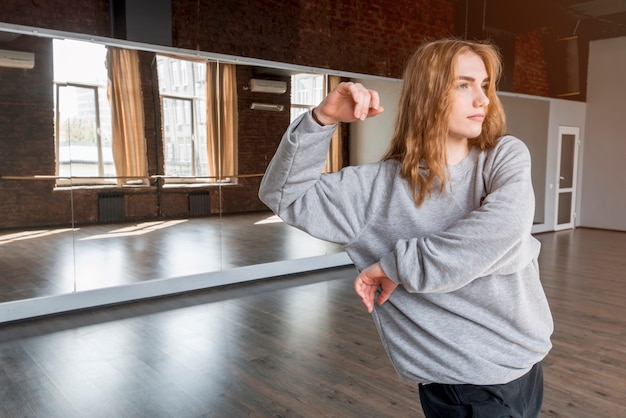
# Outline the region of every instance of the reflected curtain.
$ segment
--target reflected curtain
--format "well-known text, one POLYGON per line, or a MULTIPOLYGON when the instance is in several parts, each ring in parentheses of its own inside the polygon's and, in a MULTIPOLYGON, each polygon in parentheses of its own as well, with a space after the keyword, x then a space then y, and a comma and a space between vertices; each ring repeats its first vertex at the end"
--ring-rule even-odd
POLYGON ((144 129, 144 117, 139 69, 139 60, 137 51, 112 47, 108 47, 107 56, 107 67, 109 80, 108 93, 112 116, 112 149, 118 185, 122 185, 130 180, 140 180, 143 184, 148 184, 147 153, 147 148, 144 129))
POLYGON ((208 175, 218 181, 237 176, 237 137, 238 133, 237 124, 238 120, 237 101, 236 65, 210 62, 207 66, 206 76, 207 128, 208 175))
MULTIPOLYGON (((342 124, 339 124, 333 135, 331 141, 326 163, 324 168, 324 172, 335 172, 341 170, 342 166, 342 143, 341 139, 342 133, 342 124)), ((332 91, 341 81, 340 77, 336 76, 328 76, 328 92, 332 91)))

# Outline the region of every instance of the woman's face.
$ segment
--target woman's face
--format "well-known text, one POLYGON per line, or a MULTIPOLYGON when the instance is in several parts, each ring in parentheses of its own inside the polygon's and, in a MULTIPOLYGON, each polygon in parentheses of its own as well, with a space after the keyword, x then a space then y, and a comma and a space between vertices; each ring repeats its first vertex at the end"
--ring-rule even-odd
POLYGON ((482 130, 482 126, 489 102, 486 92, 489 82, 488 75, 484 63, 480 57, 472 52, 467 52, 457 56, 455 78, 451 93, 451 110, 448 121, 448 141, 460 141, 479 136, 482 130))

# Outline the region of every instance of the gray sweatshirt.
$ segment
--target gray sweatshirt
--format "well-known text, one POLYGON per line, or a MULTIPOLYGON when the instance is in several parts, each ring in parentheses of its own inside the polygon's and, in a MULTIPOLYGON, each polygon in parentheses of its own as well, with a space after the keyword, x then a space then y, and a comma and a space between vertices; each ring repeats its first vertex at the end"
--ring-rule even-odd
POLYGON ((308 112, 298 119, 287 129, 262 181, 259 194, 262 201, 286 222, 318 238, 343 245, 357 269, 361 270, 379 261, 388 277, 399 285, 386 303, 375 308, 373 317, 385 349, 399 376, 408 382, 487 385, 507 383, 522 376, 548 353, 553 325, 551 314, 539 277, 537 259, 541 244, 530 234, 534 213, 534 195, 532 190, 529 153, 523 142, 512 136, 502 137, 494 149, 484 153, 474 146, 466 158, 449 168, 449 182, 445 193, 434 192, 419 208, 413 200, 409 183, 400 177, 400 163, 390 160, 345 168, 337 173, 321 174, 334 126, 319 127, 308 112))

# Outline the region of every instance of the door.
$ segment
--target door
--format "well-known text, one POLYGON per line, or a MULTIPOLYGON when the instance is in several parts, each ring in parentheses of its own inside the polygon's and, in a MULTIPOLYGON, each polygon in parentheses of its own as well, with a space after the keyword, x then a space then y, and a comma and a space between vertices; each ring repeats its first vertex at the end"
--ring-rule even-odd
POLYGON ((554 230, 558 230, 571 229, 575 227, 576 211, 575 213, 576 196, 579 138, 580 128, 575 127, 559 126, 559 143, 557 161, 559 162, 557 183, 556 210, 555 225, 554 230))

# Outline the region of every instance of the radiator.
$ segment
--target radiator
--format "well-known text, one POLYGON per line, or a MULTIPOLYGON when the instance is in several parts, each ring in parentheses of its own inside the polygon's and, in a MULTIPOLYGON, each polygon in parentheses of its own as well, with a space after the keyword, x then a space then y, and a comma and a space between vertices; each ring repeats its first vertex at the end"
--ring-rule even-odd
POLYGON ((188 195, 189 203, 189 217, 197 217, 208 216, 211 214, 210 207, 210 192, 201 192, 199 193, 191 193, 188 195))
POLYGON ((123 194, 102 194, 98 196, 98 220, 103 223, 112 222, 121 222, 125 221, 125 198, 123 194))

